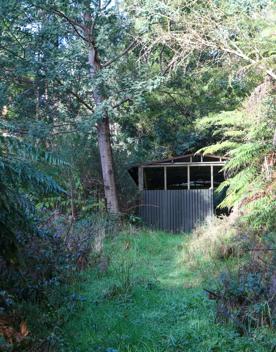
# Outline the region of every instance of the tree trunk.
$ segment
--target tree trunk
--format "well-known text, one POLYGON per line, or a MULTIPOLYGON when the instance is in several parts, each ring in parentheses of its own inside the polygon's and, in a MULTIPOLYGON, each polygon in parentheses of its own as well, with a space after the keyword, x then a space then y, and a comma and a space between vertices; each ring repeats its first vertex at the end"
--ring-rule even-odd
MULTIPOLYGON (((117 215, 120 213, 116 187, 113 163, 111 143, 110 134, 110 130, 108 113, 104 111, 102 119, 97 123, 98 137, 98 142, 101 164, 104 187, 104 189, 108 212, 117 215)), ((92 80, 94 79, 96 74, 101 68, 92 36, 93 29, 91 23, 92 25, 91 13, 89 12, 85 14, 85 22, 86 24, 85 35, 88 46, 88 59, 90 78, 92 80)), ((97 108, 104 100, 104 99, 99 90, 95 88, 91 97, 97 108)))
POLYGON ((119 208, 115 180, 113 168, 113 162, 111 145, 110 140, 110 130, 108 117, 105 117, 98 125, 98 142, 101 161, 102 173, 104 186, 105 196, 107 204, 107 208, 109 212, 115 214, 119 214, 119 208))

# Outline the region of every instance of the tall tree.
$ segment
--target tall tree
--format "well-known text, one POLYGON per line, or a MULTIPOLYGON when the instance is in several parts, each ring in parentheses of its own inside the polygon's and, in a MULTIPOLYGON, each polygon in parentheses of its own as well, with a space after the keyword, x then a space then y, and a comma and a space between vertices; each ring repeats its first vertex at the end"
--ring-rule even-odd
MULTIPOLYGON (((10 61, 12 55, 11 51, 20 52, 20 61, 22 65, 19 73, 19 77, 29 81, 29 101, 35 104, 36 117, 33 121, 32 126, 41 123, 50 134, 68 133, 72 129, 88 133, 97 133, 102 172, 107 208, 109 212, 115 214, 119 214, 119 206, 112 155, 112 139, 110 135, 110 125, 118 115, 118 110, 123 104, 127 104, 137 93, 142 91, 140 84, 135 87, 135 81, 142 79, 133 73, 136 69, 130 54, 136 43, 132 35, 132 27, 130 19, 109 1, 50 1, 26 0, 18 4, 12 1, 3 5, 7 10, 4 16, 8 26, 5 30, 8 40, 12 42, 13 50, 6 45, 1 48, 10 61), (11 8, 16 15, 9 19, 11 8)), ((12 76, 11 70, 7 69, 5 75, 12 76)), ((14 66, 19 67, 17 62, 13 56, 14 66)), ((52 144, 48 137, 47 143, 52 144)), ((6 60, 6 70, 9 64, 6 60)), ((27 92, 21 92, 27 97, 27 92)))
MULTIPOLYGON (((106 95, 103 78, 107 69, 112 65, 116 63, 134 47, 134 42, 132 42, 120 52, 122 45, 117 37, 113 43, 109 45, 114 47, 113 57, 107 58, 108 52, 101 40, 100 36, 104 35, 106 39, 113 39, 108 37, 113 29, 109 27, 115 24, 116 30, 119 30, 119 36, 124 40, 124 35, 120 32, 123 28, 117 25, 122 19, 116 9, 112 8, 109 1, 104 2, 100 1, 90 1, 78 2, 73 6, 74 10, 79 7, 79 14, 72 19, 71 15, 64 12, 56 7, 50 7, 48 10, 68 22, 82 41, 86 49, 87 55, 88 71, 89 79, 91 80, 93 88, 90 96, 91 104, 98 115, 96 126, 97 130, 99 151, 100 155, 104 187, 107 204, 107 208, 110 213, 119 214, 119 206, 112 155, 111 139, 110 134, 110 120, 109 116, 110 102, 109 97, 106 95), (97 27, 104 26, 104 30, 97 27), (102 58, 99 56, 101 51, 102 58)), ((116 108, 123 102, 129 99, 124 97, 122 102, 115 104, 116 108)), ((70 10, 69 3, 66 11, 70 10)))

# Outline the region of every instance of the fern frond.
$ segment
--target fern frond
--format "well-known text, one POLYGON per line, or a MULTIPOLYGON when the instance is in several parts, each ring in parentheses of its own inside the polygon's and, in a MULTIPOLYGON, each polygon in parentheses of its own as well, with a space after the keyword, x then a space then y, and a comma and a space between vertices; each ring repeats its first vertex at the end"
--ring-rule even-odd
POLYGON ((18 246, 17 239, 17 233, 21 232, 36 231, 32 219, 34 212, 34 207, 30 196, 33 196, 65 192, 51 177, 39 170, 38 164, 46 161, 56 165, 65 164, 56 157, 49 153, 40 150, 29 144, 24 143, 19 139, 12 135, 1 134, 0 137, 0 237, 1 241, 0 254, 8 260, 15 259, 15 252, 18 246))
POLYGON ((198 129, 209 127, 228 127, 228 128, 232 126, 241 127, 245 128, 244 127, 248 124, 243 112, 239 111, 225 111, 218 114, 211 114, 204 118, 197 120, 196 125, 198 129))
POLYGON ((260 143, 256 142, 255 143, 251 143, 243 144, 230 151, 229 154, 231 158, 230 159, 226 164, 224 168, 225 171, 229 172, 234 173, 241 169, 242 168, 244 168, 249 165, 259 164, 259 160, 260 152, 262 151, 263 147, 260 143))
POLYGON ((220 152, 224 154, 228 151, 233 148, 236 148, 239 144, 236 142, 227 140, 225 141, 219 142, 213 145, 202 148, 197 152, 203 152, 203 154, 214 154, 220 152))
POLYGON ((247 132, 244 130, 225 130, 224 132, 224 136, 227 138, 233 138, 238 139, 240 140, 246 136, 247 132))
POLYGON ((53 153, 48 151, 42 150, 28 143, 26 143, 14 136, 4 136, 6 137, 0 135, 0 145, 2 145, 2 154, 10 157, 8 158, 14 158, 22 160, 25 160, 29 162, 45 162, 51 165, 56 166, 69 166, 68 162, 65 161, 53 153), (3 151, 3 145, 6 148, 3 151))
POLYGON ((260 188, 261 185, 259 180, 256 177, 256 169, 253 167, 249 167, 242 170, 234 176, 229 179, 225 182, 221 184, 217 191, 221 191, 227 184, 228 188, 226 193, 226 197, 218 207, 231 207, 238 203, 240 203, 247 197, 254 192, 257 192, 260 188))

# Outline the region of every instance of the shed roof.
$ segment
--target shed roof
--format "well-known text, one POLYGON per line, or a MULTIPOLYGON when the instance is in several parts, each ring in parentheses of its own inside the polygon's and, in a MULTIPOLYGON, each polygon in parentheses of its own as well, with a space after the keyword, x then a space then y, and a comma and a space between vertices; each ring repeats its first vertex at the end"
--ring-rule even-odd
POLYGON ((140 167, 144 168, 159 167, 163 167, 168 166, 166 167, 188 166, 186 165, 195 166, 201 166, 216 165, 220 166, 224 165, 228 158, 224 156, 216 155, 212 154, 194 153, 188 152, 185 154, 165 159, 152 161, 134 165, 128 169, 129 173, 136 183, 138 183, 138 168, 140 167))

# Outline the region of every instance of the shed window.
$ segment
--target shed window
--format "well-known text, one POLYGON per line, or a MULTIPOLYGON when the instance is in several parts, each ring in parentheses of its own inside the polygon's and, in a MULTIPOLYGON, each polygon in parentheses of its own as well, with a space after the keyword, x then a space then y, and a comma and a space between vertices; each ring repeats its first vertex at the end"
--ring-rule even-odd
POLYGON ((156 167, 152 168, 144 168, 144 188, 150 190, 163 190, 164 188, 164 168, 162 167, 156 167))
POLYGON ((181 189, 187 189, 187 167, 167 167, 167 188, 168 190, 181 189))
POLYGON ((222 171, 222 166, 214 165, 202 166, 190 164, 189 166, 173 166, 167 165, 164 167, 144 167, 144 183, 143 187, 147 190, 175 190, 198 189, 208 189, 212 187, 216 188, 220 183, 224 181, 224 175, 222 171), (189 176, 190 174, 190 187, 188 187, 188 180, 189 176), (212 176, 211 169, 213 169, 213 178, 212 176), (212 177, 213 179, 213 186, 212 183, 212 177))
POLYGON ((211 170, 210 166, 191 166, 190 169, 190 188, 193 189, 209 189, 211 186, 211 170))
POLYGON ((214 188, 218 187, 224 180, 224 174, 222 170, 222 166, 214 166, 214 188))

